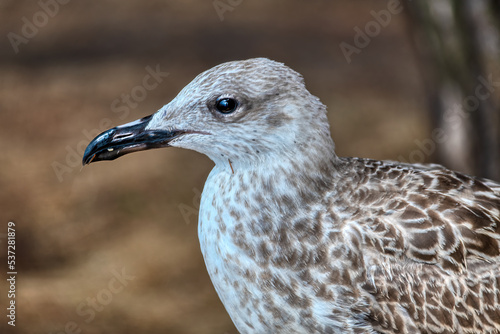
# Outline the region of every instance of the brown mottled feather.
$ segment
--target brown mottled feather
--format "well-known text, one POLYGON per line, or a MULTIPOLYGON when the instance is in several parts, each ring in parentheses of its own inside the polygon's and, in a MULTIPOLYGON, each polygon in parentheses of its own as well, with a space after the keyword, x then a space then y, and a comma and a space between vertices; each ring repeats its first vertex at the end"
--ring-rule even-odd
MULTIPOLYGON (((491 181, 473 177, 441 168, 428 169, 395 163, 360 159, 343 159, 343 166, 352 173, 369 172, 373 177, 364 178, 364 182, 351 183, 352 198, 359 198, 362 212, 358 221, 364 232, 363 237, 365 242, 379 258, 373 261, 377 266, 362 287, 364 292, 370 295, 369 317, 373 322, 374 328, 381 333, 458 333, 500 333, 500 243, 500 185, 491 181), (378 199, 365 195, 376 189, 378 199)), ((347 178, 357 181, 361 178, 347 174, 347 178)))
POLYGON ((468 259, 474 257, 489 261, 497 261, 500 254, 500 187, 494 183, 444 169, 420 169, 394 163, 360 159, 344 160, 352 166, 346 167, 354 172, 362 170, 366 172, 367 168, 360 169, 357 165, 370 166, 371 175, 365 183, 351 184, 352 197, 357 198, 361 192, 370 193, 370 189, 377 187, 378 200, 388 199, 387 208, 381 207, 379 202, 361 199, 365 217, 377 216, 377 222, 373 227, 373 240, 383 240, 383 233, 377 233, 376 228, 391 231, 388 239, 393 244, 382 246, 382 252, 387 251, 418 262, 436 264, 443 269, 460 272, 466 268, 468 259), (391 227, 397 229, 400 233, 392 232, 391 227), (399 247, 394 247, 394 242, 399 244, 399 247), (380 169, 384 172, 383 176, 379 173, 380 169), (379 214, 381 208, 384 215, 379 214), (399 243, 398 236, 402 239, 399 243))

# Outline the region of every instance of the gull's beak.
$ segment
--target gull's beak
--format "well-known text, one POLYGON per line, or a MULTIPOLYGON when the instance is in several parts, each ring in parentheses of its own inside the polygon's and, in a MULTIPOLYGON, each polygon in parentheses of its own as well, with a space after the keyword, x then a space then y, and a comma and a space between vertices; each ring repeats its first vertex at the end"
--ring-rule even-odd
POLYGON ((100 134, 91 141, 85 150, 82 161, 84 166, 93 162, 104 160, 113 160, 128 153, 156 148, 165 147, 169 146, 169 142, 185 132, 180 130, 150 130, 146 129, 152 117, 152 115, 140 119, 108 130, 100 134))

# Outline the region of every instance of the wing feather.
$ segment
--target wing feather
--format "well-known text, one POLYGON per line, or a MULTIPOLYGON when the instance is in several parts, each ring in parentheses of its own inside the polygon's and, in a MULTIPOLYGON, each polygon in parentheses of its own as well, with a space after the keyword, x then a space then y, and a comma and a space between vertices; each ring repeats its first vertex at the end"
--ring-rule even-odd
POLYGON ((448 170, 438 165, 427 166, 361 159, 349 159, 350 169, 364 175, 346 175, 346 182, 350 183, 345 199, 357 204, 358 208, 344 224, 362 226, 364 259, 366 268, 366 279, 361 287, 368 304, 367 319, 376 331, 382 333, 500 333, 500 184, 490 180, 477 178, 448 170))
POLYGON ((356 163, 362 164, 363 168, 352 168, 369 174, 373 177, 353 178, 360 181, 349 195, 360 203, 361 208, 356 219, 361 219, 366 229, 366 241, 384 254, 408 259, 420 263, 435 264, 447 271, 463 272, 466 268, 469 258, 479 258, 487 262, 500 262, 500 184, 490 180, 477 178, 448 170, 438 165, 431 166, 398 164, 388 161, 379 161, 363 159, 355 159, 356 163))

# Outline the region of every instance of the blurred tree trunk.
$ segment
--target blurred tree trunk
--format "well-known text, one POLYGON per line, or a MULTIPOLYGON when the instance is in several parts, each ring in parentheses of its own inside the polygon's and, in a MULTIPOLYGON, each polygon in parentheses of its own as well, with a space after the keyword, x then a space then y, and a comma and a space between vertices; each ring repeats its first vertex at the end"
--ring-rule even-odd
POLYGON ((426 88, 434 130, 433 139, 436 145, 435 158, 438 162, 450 168, 485 177, 500 180, 500 118, 499 113, 500 79, 499 56, 500 14, 500 0, 417 0, 405 2, 414 44, 421 59, 422 71, 426 88))

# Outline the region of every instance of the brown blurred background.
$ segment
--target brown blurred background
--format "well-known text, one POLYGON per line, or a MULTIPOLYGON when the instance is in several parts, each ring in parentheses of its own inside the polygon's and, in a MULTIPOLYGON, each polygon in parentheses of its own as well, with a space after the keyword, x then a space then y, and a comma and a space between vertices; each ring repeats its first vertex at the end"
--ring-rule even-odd
MULTIPOLYGON (((205 269, 197 238, 197 215, 199 195, 213 162, 195 152, 167 149, 136 153, 112 162, 101 162, 81 169, 81 153, 92 137, 103 130, 154 113, 200 72, 225 61, 262 56, 283 62, 304 75, 307 87, 327 105, 338 155, 423 162, 440 161, 438 143, 433 138, 433 131, 444 127, 432 108, 442 87, 436 75, 435 48, 425 46, 438 32, 430 33, 420 27, 422 8, 390 11, 391 1, 314 1, 284 0, 159 1, 107 0, 92 2, 60 0, 25 1, 3 0, 0 4, 0 146, 0 278, 1 333, 181 333, 231 334, 236 332, 214 290, 205 269), (6 236, 8 220, 16 223, 17 315, 15 328, 6 325, 6 236), (357 28, 364 32, 382 9, 392 14, 371 26, 371 37, 356 41, 357 28), (155 89, 144 89, 143 79, 152 71, 160 71, 155 89)), ((498 83, 498 36, 492 31, 490 56, 478 72, 498 83)), ((492 84, 491 102, 494 113, 487 114, 497 121, 499 88, 492 84)), ((467 88, 452 89, 452 96, 468 96, 467 88)), ((463 166, 465 173, 480 171, 472 164, 463 166)))

